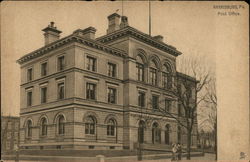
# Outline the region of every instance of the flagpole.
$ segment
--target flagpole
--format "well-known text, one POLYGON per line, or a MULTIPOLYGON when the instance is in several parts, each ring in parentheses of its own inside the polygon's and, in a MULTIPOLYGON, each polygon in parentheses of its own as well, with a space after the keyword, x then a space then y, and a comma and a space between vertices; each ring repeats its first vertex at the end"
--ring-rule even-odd
POLYGON ((122 1, 122 17, 123 15, 123 0, 122 1))
POLYGON ((151 37, 151 1, 149 0, 149 34, 151 37))

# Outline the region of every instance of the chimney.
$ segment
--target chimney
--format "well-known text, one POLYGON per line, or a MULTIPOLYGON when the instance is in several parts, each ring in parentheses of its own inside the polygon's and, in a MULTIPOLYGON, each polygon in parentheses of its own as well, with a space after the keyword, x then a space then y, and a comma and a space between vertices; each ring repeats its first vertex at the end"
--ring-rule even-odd
POLYGON ((58 29, 54 26, 54 22, 50 22, 50 24, 46 28, 42 30, 42 31, 46 32, 44 34, 45 41, 45 45, 49 44, 57 40, 59 40, 61 31, 57 30, 58 29))
POLYGON ((109 16, 108 17, 109 24, 108 25, 107 34, 111 33, 117 30, 119 30, 120 26, 119 28, 120 15, 116 13, 114 13, 109 16))
POLYGON ((87 28, 82 30, 83 37, 86 38, 91 39, 95 39, 95 35, 96 29, 93 27, 89 27, 87 28))
POLYGON ((159 35, 155 36, 153 38, 158 41, 163 42, 163 36, 159 35))
POLYGON ((81 30, 83 29, 78 29, 73 32, 73 34, 80 36, 84 38, 91 39, 95 39, 95 35, 96 29, 93 27, 88 27, 88 28, 81 30))
POLYGON ((126 16, 122 16, 121 19, 121 21, 120 28, 124 28, 124 27, 128 26, 128 18, 126 16))

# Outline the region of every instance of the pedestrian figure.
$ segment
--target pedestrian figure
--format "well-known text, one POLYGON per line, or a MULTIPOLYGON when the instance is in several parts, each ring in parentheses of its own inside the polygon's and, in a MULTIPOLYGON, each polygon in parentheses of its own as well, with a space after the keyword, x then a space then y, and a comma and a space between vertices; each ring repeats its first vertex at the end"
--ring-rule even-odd
POLYGON ((177 146, 174 142, 172 145, 172 161, 175 160, 177 160, 176 154, 177 152, 177 146))
POLYGON ((177 148, 178 160, 181 160, 182 156, 182 147, 179 142, 177 145, 177 148))

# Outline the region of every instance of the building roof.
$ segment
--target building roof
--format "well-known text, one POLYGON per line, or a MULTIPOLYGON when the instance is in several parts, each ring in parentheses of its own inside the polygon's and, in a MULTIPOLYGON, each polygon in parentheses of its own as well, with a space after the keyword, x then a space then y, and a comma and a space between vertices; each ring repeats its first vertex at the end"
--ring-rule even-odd
POLYGON ((153 37, 138 30, 130 26, 127 26, 123 28, 115 31, 111 33, 100 37, 96 39, 98 41, 102 43, 106 43, 114 41, 122 37, 126 36, 130 36, 134 38, 152 46, 170 54, 176 56, 181 55, 182 53, 172 46, 160 41, 158 41, 153 37))
POLYGON ((95 48, 108 53, 119 56, 124 57, 128 56, 127 55, 126 52, 117 48, 106 45, 91 39, 84 38, 73 33, 73 34, 70 35, 56 41, 49 44, 34 51, 25 55, 16 61, 20 64, 22 64, 32 59, 36 58, 45 54, 51 51, 68 43, 73 42, 77 42, 93 48, 95 48))
MULTIPOLYGON (((183 54, 174 47, 156 39, 156 38, 142 32, 130 26, 126 26, 122 28, 106 35, 100 37, 96 39, 90 39, 84 38, 78 35, 74 32, 74 33, 42 47, 32 52, 25 55, 16 61, 20 64, 22 64, 30 60, 43 55, 51 51, 68 43, 73 42, 78 42, 87 46, 101 50, 105 52, 123 57, 124 57, 128 56, 126 52, 120 49, 106 45, 105 44, 116 40, 126 36, 130 36, 138 40, 154 47, 170 54, 174 56, 177 56, 183 54)), ((43 30, 50 28, 48 27, 43 30)))

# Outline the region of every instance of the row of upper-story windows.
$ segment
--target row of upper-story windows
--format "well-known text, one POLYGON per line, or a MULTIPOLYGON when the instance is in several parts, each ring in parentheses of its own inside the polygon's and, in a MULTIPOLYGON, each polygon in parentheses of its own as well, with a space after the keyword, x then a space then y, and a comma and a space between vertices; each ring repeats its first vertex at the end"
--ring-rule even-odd
MULTIPOLYGON (((92 71, 95 72, 97 71, 97 58, 87 55, 86 58, 86 70, 92 71)), ((117 77, 117 64, 109 62, 107 64, 107 75, 111 77, 117 77)), ((65 69, 66 66, 65 61, 65 56, 62 55, 57 58, 57 71, 61 71, 65 69)), ((40 76, 43 77, 47 75, 48 75, 48 63, 46 62, 42 62, 40 66, 40 76)), ((31 67, 30 66, 27 70, 27 80, 28 82, 33 80, 34 79, 33 68, 31 67)))
MULTIPOLYGON (((97 84, 95 83, 90 82, 86 82, 86 99, 93 100, 97 100, 97 84)), ((112 104, 116 104, 117 102, 118 95, 117 90, 117 88, 112 87, 108 86, 107 89, 107 102, 112 104)), ((60 100, 65 98, 65 87, 64 82, 61 82, 57 84, 57 99, 60 100)), ((141 91, 139 91, 138 94, 138 106, 141 107, 145 107, 146 105, 146 93, 141 91)), ((47 92, 48 94, 47 86, 42 86, 40 92, 40 96, 41 104, 47 102, 47 92)), ((160 108, 159 105, 159 95, 152 95, 152 108, 153 110, 157 110, 160 108)), ((33 95, 33 91, 32 90, 28 90, 27 93, 27 107, 32 106, 33 95)), ((167 98, 165 100, 165 106, 164 110, 166 111, 170 111, 172 103, 172 100, 171 100, 167 98)))
MULTIPOLYGON (((65 93, 64 82, 61 82, 57 84, 57 96, 58 100, 66 98, 65 97, 65 93)), ((41 103, 46 103, 47 101, 48 96, 47 95, 48 93, 47 86, 44 86, 40 88, 40 99, 41 103)), ((33 93, 32 89, 28 89, 26 93, 27 93, 27 105, 28 107, 33 105, 33 93)))
MULTIPOLYGON (((87 82, 86 85, 86 99, 92 100, 96 100, 97 98, 97 84, 89 82, 87 82)), ((117 89, 113 87, 108 87, 107 90, 107 98, 108 96, 107 102, 109 103, 116 104, 117 102, 117 89)), ((65 98, 65 87, 64 82, 62 82, 57 84, 57 99, 60 100, 65 98)), ((47 85, 45 88, 45 86, 40 88, 40 97, 41 104, 47 102, 47 92, 48 94, 47 85)), ((32 89, 28 89, 26 93, 27 93, 27 105, 28 107, 33 105, 33 93, 32 89)))
MULTIPOLYGON (((172 99, 166 98, 164 99, 163 104, 161 103, 162 101, 159 100, 160 96, 158 95, 152 94, 151 98, 151 102, 152 103, 148 102, 149 106, 151 106, 153 110, 153 111, 157 111, 159 110, 169 112, 171 112, 171 109, 173 101, 172 99), (160 107, 160 103, 162 105, 164 105, 164 107, 160 107)), ((139 107, 143 108, 146 107, 146 93, 142 91, 139 91, 138 94, 138 102, 137 102, 139 107)))
POLYGON ((173 85, 174 76, 170 66, 169 64, 164 64, 162 71, 163 72, 160 72, 160 71, 157 65, 157 62, 153 60, 150 63, 149 67, 147 68, 141 56, 139 54, 136 58, 136 72, 137 80, 143 82, 147 82, 152 85, 157 86, 159 86, 160 81, 159 79, 160 73, 162 73, 162 87, 166 89, 170 89, 173 85), (144 75, 147 73, 149 75, 144 75))

